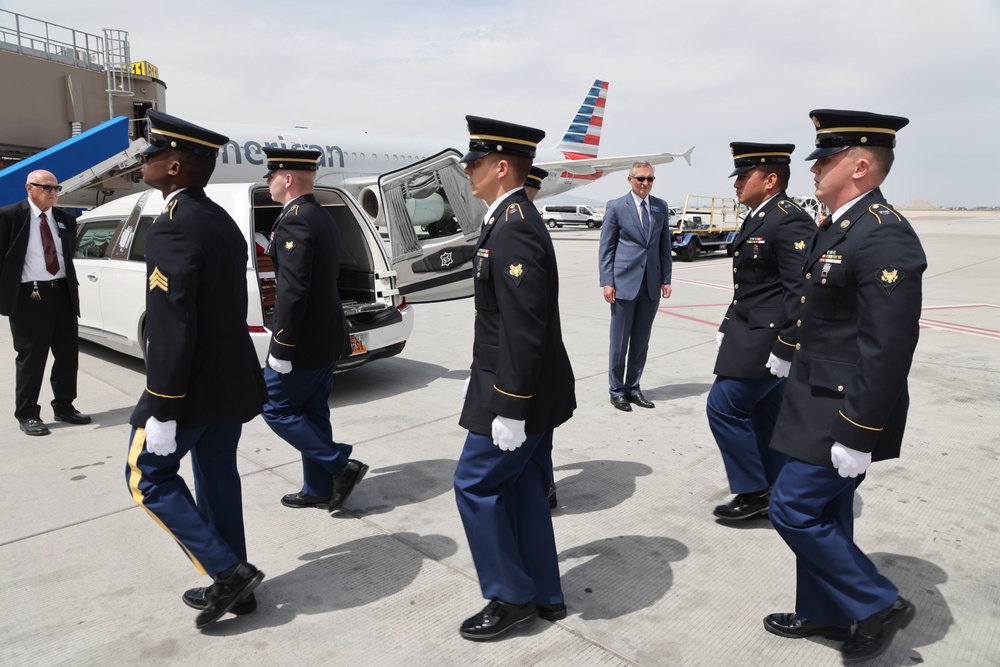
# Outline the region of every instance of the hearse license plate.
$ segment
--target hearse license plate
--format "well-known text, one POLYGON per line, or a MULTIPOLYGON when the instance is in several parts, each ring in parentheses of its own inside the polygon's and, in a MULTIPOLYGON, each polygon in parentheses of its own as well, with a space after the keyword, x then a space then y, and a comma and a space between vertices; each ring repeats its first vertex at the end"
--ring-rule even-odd
POLYGON ((365 340, 365 334, 361 333, 362 334, 350 334, 351 352, 351 356, 362 354, 368 351, 365 340))

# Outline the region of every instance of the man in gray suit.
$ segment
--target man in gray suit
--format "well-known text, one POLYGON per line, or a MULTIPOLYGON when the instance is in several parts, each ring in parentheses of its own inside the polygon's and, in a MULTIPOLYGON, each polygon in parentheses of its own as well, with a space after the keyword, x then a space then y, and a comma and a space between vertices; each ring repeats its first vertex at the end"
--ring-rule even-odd
POLYGON ((641 394, 640 380, 646 360, 651 327, 661 298, 671 297, 671 236, 668 225, 669 217, 667 201, 649 195, 654 178, 654 167, 647 162, 636 162, 631 167, 628 178, 632 191, 624 196, 608 202, 601 231, 599 251, 599 272, 605 300, 611 305, 609 383, 611 402, 620 411, 631 412, 631 403, 647 409, 655 406, 641 394))

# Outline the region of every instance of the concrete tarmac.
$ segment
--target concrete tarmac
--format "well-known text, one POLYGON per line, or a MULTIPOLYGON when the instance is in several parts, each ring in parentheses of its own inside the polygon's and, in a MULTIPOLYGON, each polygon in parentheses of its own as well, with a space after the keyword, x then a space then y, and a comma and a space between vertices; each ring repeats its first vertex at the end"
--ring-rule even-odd
MULTIPOLYGON (((731 296, 731 261, 721 253, 674 265, 674 294, 656 316, 642 387, 656 409, 620 413, 609 404, 607 389, 608 313, 597 278, 598 230, 553 229, 560 268, 562 325, 576 376, 578 409, 573 419, 556 431, 554 459, 560 506, 553 514, 569 617, 555 624, 539 621, 488 644, 461 639, 458 624, 484 605, 455 503, 451 479, 466 433, 457 425, 463 384, 471 361, 473 301, 417 305, 414 334, 400 356, 336 376, 331 402, 336 439, 350 443, 371 471, 340 512, 284 508, 278 498, 301 487, 300 457, 258 418, 245 426, 240 455, 250 560, 265 572, 256 614, 225 618, 201 633, 180 596, 186 588, 207 584, 168 535, 130 497, 124 481, 130 412, 145 383, 142 361, 82 341, 77 408, 95 418, 87 427, 49 422, 50 437, 26 437, 13 418, 14 355, 8 326, 0 325, 0 404, 10 417, 0 421, 0 457, 4 470, 0 509, 0 665, 283 665, 290 664, 463 665, 840 665, 838 644, 824 639, 786 640, 763 631, 764 615, 794 609, 794 556, 764 518, 729 525, 713 519, 712 508, 730 497, 721 459, 705 419, 705 399, 713 378, 715 332, 731 296)), ((909 380, 911 404, 901 459, 875 464, 856 497, 856 540, 917 607, 916 619, 872 665, 1000 665, 1000 521, 995 517, 1000 453, 1000 214, 908 212, 928 255, 921 336, 909 380)), ((51 420, 47 382, 41 396, 44 420, 51 420)))

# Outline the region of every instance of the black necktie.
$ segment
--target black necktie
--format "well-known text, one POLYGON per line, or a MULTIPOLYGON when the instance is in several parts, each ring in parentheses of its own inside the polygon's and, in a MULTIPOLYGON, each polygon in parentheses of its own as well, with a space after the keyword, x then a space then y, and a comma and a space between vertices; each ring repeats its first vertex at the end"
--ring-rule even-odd
POLYGON ((644 199, 641 203, 640 219, 641 223, 644 233, 648 236, 650 222, 648 214, 647 209, 646 201, 644 199))

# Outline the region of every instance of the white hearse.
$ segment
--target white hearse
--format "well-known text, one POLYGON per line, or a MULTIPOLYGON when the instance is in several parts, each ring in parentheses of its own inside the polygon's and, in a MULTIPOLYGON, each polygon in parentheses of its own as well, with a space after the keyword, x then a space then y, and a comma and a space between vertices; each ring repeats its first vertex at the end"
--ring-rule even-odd
MULTIPOLYGON (((351 332, 352 353, 337 366, 345 369, 400 353, 413 328, 413 304, 472 296, 471 263, 487 206, 473 196, 458 160, 462 154, 450 149, 423 161, 384 175, 364 192, 368 213, 345 189, 317 185, 314 195, 332 215, 340 230, 341 260, 338 287, 351 332)), ((110 202, 79 217, 74 259, 80 285, 80 337, 141 358, 146 348, 145 315, 145 234, 164 206, 158 191, 149 190, 110 202)), ((208 196, 231 213, 248 243, 247 278, 249 297, 247 324, 262 366, 266 360, 275 298, 275 274, 266 250, 267 237, 282 206, 272 200, 264 183, 239 184, 211 184, 205 188, 208 196)))

